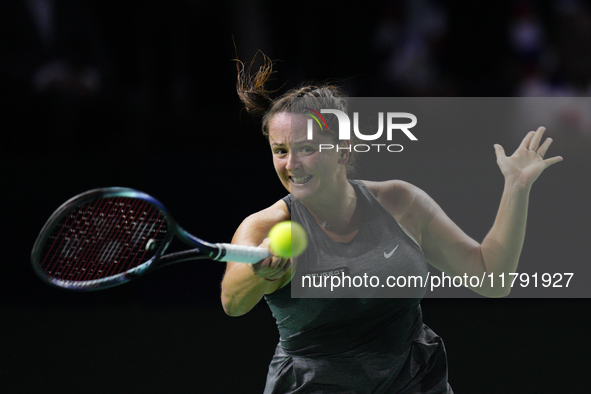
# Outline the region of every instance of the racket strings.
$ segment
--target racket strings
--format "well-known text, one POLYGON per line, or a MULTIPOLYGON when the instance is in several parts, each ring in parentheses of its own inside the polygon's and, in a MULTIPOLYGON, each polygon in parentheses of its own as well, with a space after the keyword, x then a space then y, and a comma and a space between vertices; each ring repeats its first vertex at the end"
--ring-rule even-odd
MULTIPOLYGON (((67 273, 62 270, 68 271, 71 266, 68 259, 74 256, 67 252, 74 250, 73 244, 78 240, 76 236, 71 236, 70 232, 76 232, 71 224, 79 221, 84 212, 81 206, 80 208, 73 210, 58 223, 48 238, 48 240, 53 240, 50 247, 46 241, 42 256, 41 266, 47 273, 56 275, 57 277, 62 276, 66 277, 67 273), (56 251, 63 249, 62 260, 56 251), (64 259, 66 261, 63 265, 59 263, 64 263, 64 259)), ((98 200, 97 203, 106 202, 103 200, 98 200)))
MULTIPOLYGON (((116 270, 116 267, 123 267, 123 265, 116 266, 120 263, 121 242, 122 244, 125 234, 121 227, 121 219, 126 220, 126 212, 121 208, 124 204, 121 198, 110 200, 107 207, 113 210, 107 215, 103 212, 99 213, 100 218, 99 225, 103 225, 103 228, 91 233, 102 235, 103 244, 99 246, 98 251, 90 247, 81 257, 81 264, 76 277, 72 278, 73 281, 81 282, 96 279, 96 274, 99 277, 107 277, 118 273, 125 270, 116 270), (114 218, 114 220, 108 220, 114 218)), ((133 200, 133 206, 130 206, 130 211, 133 212, 140 200, 133 200)), ((96 243, 96 237, 92 237, 94 242, 96 243)), ((89 223, 85 219, 85 224, 89 223)))
MULTIPOLYGON (((87 238, 82 242, 92 241, 93 247, 86 245, 80 248, 80 252, 73 263, 68 263, 68 270, 63 273, 63 277, 75 281, 91 280, 117 274, 132 266, 134 261, 139 264, 142 260, 138 260, 138 250, 132 250, 133 254, 129 253, 125 257, 122 247, 127 240, 125 236, 127 229, 126 214, 133 214, 137 208, 138 200, 132 200, 134 205, 130 205, 128 212, 121 208, 125 206, 122 199, 112 199, 108 203, 106 213, 104 207, 98 213, 99 220, 94 220, 94 228, 85 231, 83 227, 78 227, 81 231, 75 235, 74 239, 87 238), (132 264, 126 264, 129 259, 132 264), (85 233, 91 237, 84 236, 85 233)), ((74 257, 68 249, 64 248, 62 254, 66 261, 70 260, 74 257)), ((94 210, 84 210, 84 214, 91 216, 94 210)), ((82 222, 88 226, 88 216, 82 222)), ((75 222, 76 226, 80 224, 79 220, 75 222)), ((70 231, 78 231, 71 228, 70 231)))
POLYGON ((62 279, 75 279, 74 275, 79 276, 81 272, 85 272, 87 268, 87 259, 91 253, 95 253, 94 247, 96 247, 96 237, 90 234, 98 233, 99 234, 108 235, 105 229, 109 222, 105 220, 101 221, 94 221, 92 228, 83 229, 85 228, 80 226, 82 220, 85 225, 89 223, 87 215, 92 215, 92 211, 98 211, 103 210, 108 200, 104 199, 95 201, 93 205, 89 203, 71 211, 54 229, 50 238, 51 239, 55 233, 55 239, 60 241, 56 248, 49 249, 41 265, 49 275, 62 279), (81 242, 88 243, 93 242, 82 249, 84 245, 80 245, 81 242), (44 265, 45 261, 49 256, 49 263, 44 265))
MULTIPOLYGON (((104 278, 125 271, 124 267, 127 259, 122 254, 122 246, 127 240, 125 236, 126 230, 125 225, 122 229, 122 224, 127 224, 127 222, 121 223, 127 217, 126 213, 133 214, 134 209, 137 209, 138 200, 134 200, 128 212, 120 208, 124 206, 122 199, 109 201, 110 208, 114 211, 107 216, 107 220, 100 221, 106 224, 103 234, 103 243, 97 251, 89 249, 85 256, 82 256, 84 264, 78 276, 72 279, 75 281, 86 281, 96 279, 91 276, 95 273, 94 268, 98 270, 96 273, 101 278, 104 271, 104 278), (109 218, 116 218, 116 220, 109 220, 109 218), (98 264, 94 266, 90 264, 98 264)), ((104 219, 105 213, 101 212, 100 216, 104 219)))
POLYGON ((78 282, 93 281, 114 276, 133 269, 153 257, 168 232, 168 222, 160 211, 144 200, 125 197, 117 198, 102 198, 75 208, 59 221, 47 239, 42 253, 41 267, 50 277, 70 282, 78 282))
MULTIPOLYGON (((61 275, 62 279, 69 278, 74 281, 80 280, 80 278, 87 270, 92 271, 91 267, 88 266, 87 259, 94 249, 87 244, 96 245, 96 237, 91 234, 102 233, 108 236, 110 231, 105 231, 108 221, 104 221, 94 222, 92 228, 88 228, 89 224, 88 215, 92 215, 93 210, 103 208, 104 210, 105 205, 96 204, 92 207, 83 207, 84 209, 79 209, 76 216, 72 215, 70 217, 74 220, 69 225, 65 222, 63 228, 66 232, 66 244, 62 249, 63 260, 55 259, 56 264, 61 262, 65 262, 66 266, 62 274, 56 266, 55 269, 56 274, 61 275), (85 244, 80 245, 81 242, 85 244)), ((106 201, 99 200, 98 202, 107 203, 106 199, 102 199, 106 201)), ((56 253, 55 257, 60 257, 56 253)))
MULTIPOLYGON (((153 256, 155 252, 147 253, 151 251, 146 247, 148 242, 154 238, 149 238, 149 234, 157 234, 166 222, 158 210, 154 209, 151 205, 142 200, 137 200, 141 202, 140 206, 130 209, 127 215, 125 215, 123 209, 121 211, 125 220, 125 227, 116 229, 126 234, 126 237, 112 241, 109 250, 105 256, 101 261, 103 263, 113 262, 111 269, 107 271, 106 276, 111 276, 118 273, 128 271, 146 261, 153 256), (136 212, 141 212, 137 222, 134 222, 136 212), (121 269, 116 270, 117 266, 121 269)), ((125 204, 120 202, 120 207, 125 204)))

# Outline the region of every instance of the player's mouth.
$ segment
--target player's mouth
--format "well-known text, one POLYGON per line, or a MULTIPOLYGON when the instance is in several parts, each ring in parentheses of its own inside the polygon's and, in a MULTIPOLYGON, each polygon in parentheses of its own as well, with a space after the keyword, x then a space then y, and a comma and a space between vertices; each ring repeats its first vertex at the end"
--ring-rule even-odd
POLYGON ((306 175, 304 176, 290 176, 289 178, 292 184, 302 185, 305 184, 310 181, 313 177, 312 175, 306 175))

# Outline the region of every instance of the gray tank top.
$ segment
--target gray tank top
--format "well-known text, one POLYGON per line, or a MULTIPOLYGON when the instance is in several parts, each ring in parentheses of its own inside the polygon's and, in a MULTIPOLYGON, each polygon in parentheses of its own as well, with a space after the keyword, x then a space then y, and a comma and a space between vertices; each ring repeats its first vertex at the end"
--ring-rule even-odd
POLYGON ((317 224, 305 207, 290 194, 284 198, 292 220, 302 224, 309 235, 309 247, 297 262, 297 274, 288 285, 265 297, 278 325, 280 340, 268 374, 265 393, 349 392, 394 393, 425 379, 420 366, 427 366, 437 352, 438 365, 428 368, 435 392, 447 393, 447 368, 443 343, 423 322, 419 303, 424 293, 420 288, 413 293, 413 298, 368 298, 384 296, 390 288, 369 288, 365 298, 345 298, 358 295, 345 289, 335 298, 293 298, 290 292, 302 275, 322 276, 345 272, 349 276, 378 276, 382 282, 389 275, 410 275, 426 277, 428 269, 425 257, 420 248, 404 231, 361 181, 349 180, 357 195, 358 206, 365 219, 354 239, 345 244, 332 241, 317 224))

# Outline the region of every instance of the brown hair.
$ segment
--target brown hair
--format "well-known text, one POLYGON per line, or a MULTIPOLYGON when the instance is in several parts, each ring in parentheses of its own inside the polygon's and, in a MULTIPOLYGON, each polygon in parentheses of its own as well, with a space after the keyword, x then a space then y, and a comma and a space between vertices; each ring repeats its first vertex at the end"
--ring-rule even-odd
MULTIPOLYGON (((270 121, 276 114, 284 112, 303 112, 303 107, 338 109, 347 113, 346 100, 347 96, 340 88, 333 84, 324 83, 318 84, 310 83, 294 88, 275 98, 270 96, 277 91, 270 91, 265 88, 265 84, 273 73, 273 61, 261 51, 263 59, 263 64, 256 73, 250 74, 256 55, 247 67, 240 60, 236 60, 238 73, 236 88, 240 99, 249 113, 256 116, 262 116, 262 133, 268 138, 269 133, 268 126, 270 121), (293 98, 305 98, 295 104, 291 103, 293 98)), ((355 168, 356 156, 352 146, 346 167, 348 174, 352 174, 355 168)), ((338 136, 333 130, 337 129, 333 120, 329 116, 327 133, 338 143, 338 136)))

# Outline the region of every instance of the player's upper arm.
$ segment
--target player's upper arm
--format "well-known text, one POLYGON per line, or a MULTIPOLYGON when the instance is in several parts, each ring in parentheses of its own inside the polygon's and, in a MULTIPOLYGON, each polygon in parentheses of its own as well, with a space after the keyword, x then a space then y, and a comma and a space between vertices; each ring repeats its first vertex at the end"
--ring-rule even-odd
POLYGON ((413 209, 418 215, 421 234, 421 246, 428 262, 449 276, 475 275, 480 277, 486 270, 479 243, 470 237, 463 231, 450 219, 439 205, 426 193, 413 185, 415 196, 413 209))
POLYGON ((480 244, 466 234, 447 216, 443 210, 429 195, 419 188, 409 183, 401 181, 391 181, 387 182, 381 182, 377 188, 380 202, 392 213, 396 220, 417 238, 428 262, 435 267, 450 276, 461 275, 465 273, 469 275, 481 275, 485 270, 480 248, 480 244))

